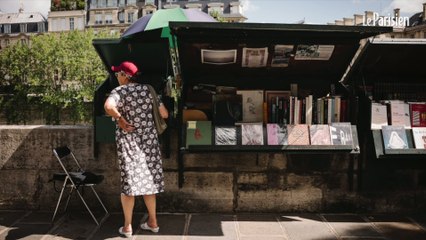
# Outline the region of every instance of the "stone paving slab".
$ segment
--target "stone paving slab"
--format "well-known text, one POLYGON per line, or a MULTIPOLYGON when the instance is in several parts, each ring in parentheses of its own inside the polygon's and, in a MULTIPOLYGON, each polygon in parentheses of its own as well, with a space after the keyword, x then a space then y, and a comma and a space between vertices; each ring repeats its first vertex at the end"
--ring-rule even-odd
POLYGON ((189 223, 188 234, 187 240, 201 240, 205 239, 212 240, 231 240, 238 239, 237 230, 237 224, 235 220, 236 216, 232 215, 208 214, 192 214, 189 223))
POLYGON ((295 214, 291 215, 287 214, 284 214, 279 216, 279 221, 287 233, 289 239, 306 240, 330 240, 337 239, 336 235, 333 232, 323 220, 323 218, 317 214, 295 214))
MULTIPOLYGON (((137 231, 134 234, 134 239, 139 240, 147 240, 145 239, 152 240, 182 240, 185 232, 186 226, 186 222, 187 218, 186 214, 158 214, 157 217, 158 223, 160 227, 160 231, 158 233, 154 233, 140 229, 137 224, 134 228, 137 227, 137 231)), ((144 222, 147 216, 145 216, 145 219, 141 220, 144 222)))
POLYGON ((408 218, 404 216, 392 215, 370 215, 368 218, 379 230, 384 236, 391 240, 396 239, 419 240, 426 240, 426 233, 423 228, 416 223, 412 221, 408 218))
POLYGON ((355 238, 353 237, 362 238, 377 238, 382 236, 374 227, 371 223, 365 221, 362 216, 357 215, 353 214, 322 214, 322 216, 327 223, 333 230, 339 238, 355 238))
POLYGON ((240 239, 247 239, 247 237, 256 236, 262 236, 266 237, 270 239, 278 237, 286 237, 285 233, 278 221, 278 216, 274 214, 267 214, 263 215, 259 214, 238 214, 236 218, 237 222, 237 228, 240 239))

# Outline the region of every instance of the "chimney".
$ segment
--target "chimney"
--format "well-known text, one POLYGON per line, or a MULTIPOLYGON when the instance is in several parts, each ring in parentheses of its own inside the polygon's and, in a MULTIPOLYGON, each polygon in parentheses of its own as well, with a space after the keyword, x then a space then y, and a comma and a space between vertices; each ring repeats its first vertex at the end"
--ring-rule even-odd
POLYGON ((426 21, 426 3, 423 3, 423 12, 422 17, 423 15, 422 20, 425 21, 426 21))
POLYGON ((354 14, 354 25, 359 26, 359 25, 363 25, 363 18, 364 16, 360 14, 354 14))
POLYGON ((394 11, 394 17, 395 19, 400 17, 400 9, 399 8, 395 8, 394 11))
POLYGON ((354 19, 350 18, 343 18, 344 25, 347 26, 353 26, 354 24, 354 19))
POLYGON ((368 19, 373 19, 374 17, 374 12, 372 11, 365 11, 365 18, 368 19))

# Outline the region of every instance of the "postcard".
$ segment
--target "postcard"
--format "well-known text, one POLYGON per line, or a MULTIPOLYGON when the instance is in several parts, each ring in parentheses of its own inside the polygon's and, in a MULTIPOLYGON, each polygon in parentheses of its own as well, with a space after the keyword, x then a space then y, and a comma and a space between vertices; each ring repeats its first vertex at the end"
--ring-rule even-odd
POLYGON ((248 67, 252 68, 261 67, 265 67, 267 63, 268 57, 268 48, 266 47, 264 48, 243 48, 242 65, 242 67, 248 67))
POLYGON ((217 50, 201 49, 201 60, 203 64, 212 64, 219 65, 232 64, 236 63, 237 50, 236 49, 228 50, 217 50))

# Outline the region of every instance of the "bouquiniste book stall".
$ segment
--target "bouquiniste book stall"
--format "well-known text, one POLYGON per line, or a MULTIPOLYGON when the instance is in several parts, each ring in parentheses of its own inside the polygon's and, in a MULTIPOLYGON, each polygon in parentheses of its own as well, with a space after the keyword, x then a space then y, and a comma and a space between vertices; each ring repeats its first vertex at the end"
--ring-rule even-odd
POLYGON ((394 166, 398 168, 405 167, 418 169, 425 166, 424 161, 426 157, 425 143, 426 139, 426 91, 426 75, 421 57, 426 54, 426 41, 422 39, 392 39, 372 38, 367 40, 355 59, 351 68, 349 68, 343 79, 343 83, 355 86, 360 98, 360 109, 365 113, 359 116, 360 140, 364 144, 361 148, 363 161, 379 167, 380 163, 386 162, 386 166, 394 166))
POLYGON ((255 153, 276 152, 287 154, 348 154, 354 159, 360 152, 357 133, 358 103, 356 95, 346 89, 339 81, 359 48, 360 40, 392 30, 385 27, 337 26, 283 24, 170 22, 170 28, 177 41, 176 45, 182 80, 182 96, 178 111, 178 151, 179 187, 184 183, 184 162, 185 154, 192 153, 233 152, 251 152, 255 153), (194 111, 201 113, 196 116, 190 116, 194 111))

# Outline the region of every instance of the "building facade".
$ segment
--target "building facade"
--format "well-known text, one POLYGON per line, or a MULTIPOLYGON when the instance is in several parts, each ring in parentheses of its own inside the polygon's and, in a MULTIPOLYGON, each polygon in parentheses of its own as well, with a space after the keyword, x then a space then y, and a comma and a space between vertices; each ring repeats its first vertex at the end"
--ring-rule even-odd
POLYGON ((74 31, 72 30, 83 30, 85 29, 86 19, 86 12, 83 10, 73 10, 69 11, 50 11, 48 14, 48 31, 51 32, 74 31))
POLYGON ((41 34, 47 31, 47 22, 45 18, 41 13, 33 12, 24 12, 24 8, 20 8, 18 13, 0 13, 0 50, 6 47, 11 44, 18 42, 25 44, 30 44, 30 37, 37 34, 41 34))
POLYGON ((86 27, 91 28, 108 28, 114 31, 122 32, 135 21, 139 18, 148 14, 152 14, 159 9, 179 8, 190 9, 190 8, 199 10, 213 15, 227 22, 242 22, 247 19, 242 14, 241 2, 235 0, 199 1, 190 0, 185 1, 177 0, 86 0, 86 5, 87 17, 86 27))

